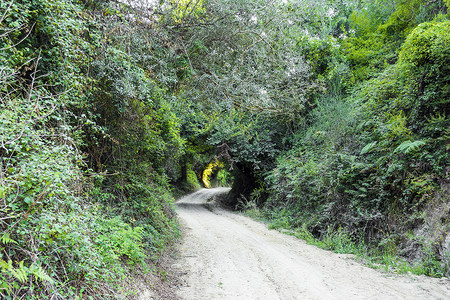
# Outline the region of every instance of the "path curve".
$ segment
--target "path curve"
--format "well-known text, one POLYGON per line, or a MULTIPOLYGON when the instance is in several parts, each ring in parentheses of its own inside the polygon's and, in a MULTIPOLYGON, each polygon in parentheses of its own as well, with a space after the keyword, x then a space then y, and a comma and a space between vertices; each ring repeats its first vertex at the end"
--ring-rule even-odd
POLYGON ((222 187, 217 189, 204 189, 180 199, 177 203, 179 218, 185 229, 185 235, 180 250, 180 258, 177 266, 184 282, 178 291, 178 296, 186 300, 220 299, 336 299, 450 299, 450 284, 448 279, 436 279, 419 276, 408 277, 382 273, 364 266, 345 255, 336 254, 307 244, 303 241, 268 229, 266 225, 260 223, 217 207, 205 205, 213 196, 228 191, 222 187))

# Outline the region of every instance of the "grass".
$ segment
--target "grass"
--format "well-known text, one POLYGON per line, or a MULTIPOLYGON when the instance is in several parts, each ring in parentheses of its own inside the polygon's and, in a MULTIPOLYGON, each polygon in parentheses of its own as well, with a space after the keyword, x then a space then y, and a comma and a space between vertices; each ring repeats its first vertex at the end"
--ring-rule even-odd
POLYGON ((369 267, 381 270, 389 273, 423 275, 434 277, 442 277, 448 275, 450 262, 450 252, 444 262, 437 260, 431 248, 424 245, 424 255, 423 259, 411 263, 397 255, 395 249, 390 246, 388 250, 383 244, 376 247, 369 247, 362 238, 356 239, 351 236, 345 229, 341 228, 334 230, 329 227, 326 233, 320 238, 315 237, 308 229, 307 224, 304 223, 299 226, 295 226, 296 221, 290 216, 283 215, 275 216, 273 212, 268 212, 263 209, 257 207, 255 203, 249 201, 245 206, 242 214, 258 221, 261 221, 267 224, 269 229, 274 229, 288 235, 294 236, 305 241, 309 244, 327 250, 342 254, 352 254, 369 267))

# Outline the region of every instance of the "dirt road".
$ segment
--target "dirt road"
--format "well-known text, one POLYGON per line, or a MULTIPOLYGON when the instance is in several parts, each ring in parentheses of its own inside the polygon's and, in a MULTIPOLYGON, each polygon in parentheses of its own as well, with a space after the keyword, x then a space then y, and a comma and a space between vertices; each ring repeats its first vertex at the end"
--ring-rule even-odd
POLYGON ((309 245, 302 241, 275 231, 269 231, 265 225, 216 207, 205 207, 204 203, 217 193, 224 193, 223 189, 204 189, 188 196, 177 202, 179 216, 186 230, 184 241, 180 248, 181 257, 177 267, 183 275, 183 284, 177 293, 181 298, 190 300, 211 299, 340 299, 450 299, 450 282, 446 279, 438 279, 390 275, 368 268, 346 256, 332 253, 309 245))

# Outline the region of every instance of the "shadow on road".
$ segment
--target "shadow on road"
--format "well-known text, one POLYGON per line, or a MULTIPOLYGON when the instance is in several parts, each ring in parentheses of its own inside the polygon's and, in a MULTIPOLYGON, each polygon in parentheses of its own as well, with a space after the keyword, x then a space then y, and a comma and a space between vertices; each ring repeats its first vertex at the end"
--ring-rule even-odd
POLYGON ((228 194, 231 188, 225 187, 218 187, 220 188, 205 189, 201 189, 193 193, 186 195, 179 200, 174 204, 179 208, 185 210, 192 210, 207 209, 211 211, 213 206, 220 206, 222 201, 228 194))

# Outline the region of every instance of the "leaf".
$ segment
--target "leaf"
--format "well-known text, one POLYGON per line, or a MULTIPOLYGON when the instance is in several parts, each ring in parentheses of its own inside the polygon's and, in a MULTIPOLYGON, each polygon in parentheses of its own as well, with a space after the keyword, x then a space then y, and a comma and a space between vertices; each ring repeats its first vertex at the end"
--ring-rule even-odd
MULTIPOLYGON (((27 281, 28 277, 27 276, 27 271, 28 269, 23 265, 24 261, 20 261, 19 264, 19 268, 11 268, 9 271, 11 274, 12 275, 21 282, 23 283, 27 281)), ((12 265, 12 261, 10 260, 8 264, 9 264, 10 267, 12 265)))
POLYGON ((33 264, 30 268, 30 272, 34 275, 37 280, 46 281, 51 283, 55 282, 54 281, 45 271, 40 265, 35 265, 33 264))
POLYGON ((367 193, 367 189, 363 187, 359 187, 359 191, 360 190, 365 193, 367 193))
POLYGON ((372 149, 376 146, 377 142, 378 141, 373 141, 375 142, 372 142, 363 147, 363 148, 360 153, 360 155, 363 155, 367 153, 371 152, 372 149))
POLYGON ((0 267, 4 270, 8 270, 9 268, 9 266, 7 262, 3 260, 0 259, 0 267))
POLYGON ((32 202, 33 198, 31 197, 25 197, 24 200, 25 203, 30 204, 32 202))
POLYGON ((6 234, 2 236, 1 241, 2 243, 6 245, 7 244, 12 243, 16 244, 18 243, 10 238, 10 234, 8 233, 6 233, 6 234))
POLYGON ((419 149, 422 146, 426 144, 426 142, 422 140, 418 140, 413 142, 409 140, 407 141, 405 141, 397 147, 394 151, 394 153, 400 153, 407 154, 413 151, 415 151, 419 149))

